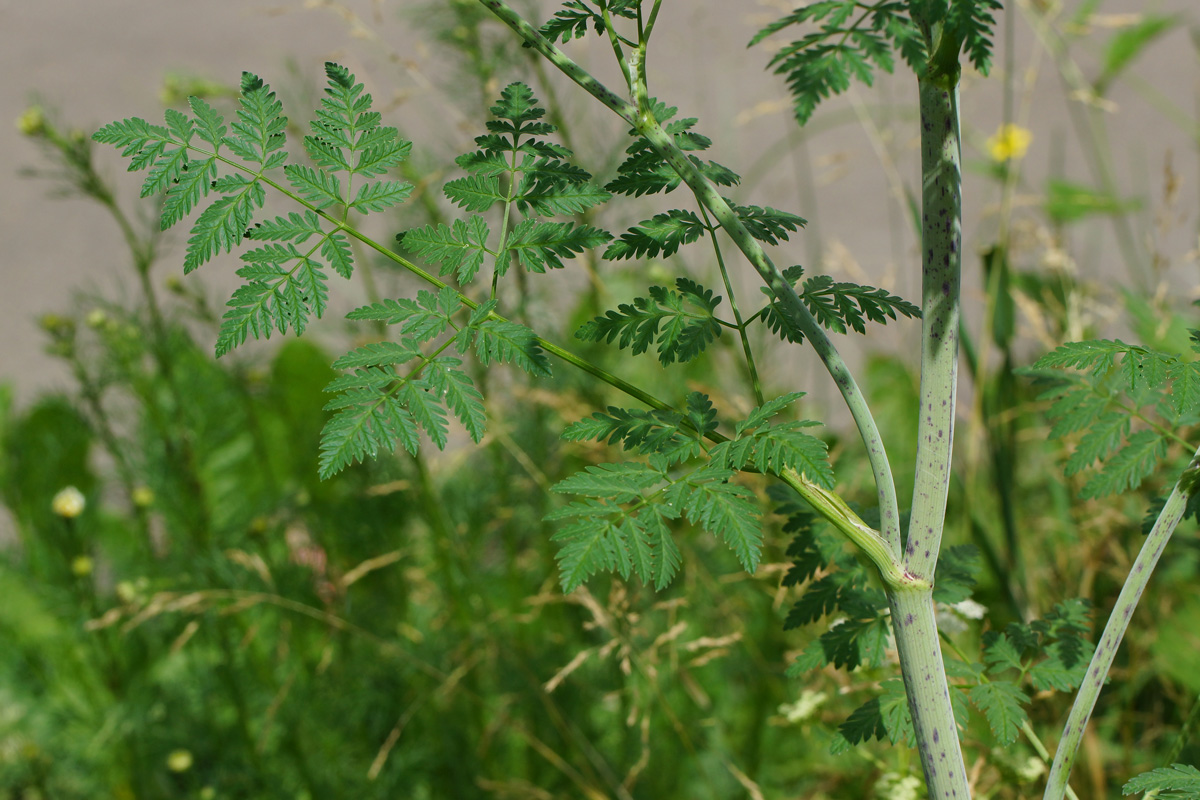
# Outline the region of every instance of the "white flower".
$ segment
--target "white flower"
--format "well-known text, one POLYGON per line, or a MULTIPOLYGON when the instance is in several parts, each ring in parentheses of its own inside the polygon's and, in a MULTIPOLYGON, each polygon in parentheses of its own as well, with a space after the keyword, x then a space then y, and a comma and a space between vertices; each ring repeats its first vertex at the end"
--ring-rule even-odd
POLYGON ((1016 772, 1019 778, 1024 782, 1029 783, 1034 781, 1041 777, 1046 771, 1046 766, 1044 761, 1040 758, 1036 756, 1030 756, 1024 763, 1016 768, 1016 772))
POLYGON ((875 785, 875 796, 880 800, 918 800, 924 796, 921 779, 914 775, 908 775, 902 776, 894 772, 886 772, 875 785))
POLYGON ((52 511, 59 516, 69 519, 77 518, 83 511, 86 505, 85 496, 74 486, 67 486, 55 495, 51 504, 52 511))
POLYGON ((167 765, 169 770, 179 773, 185 772, 193 766, 194 760, 192 753, 188 750, 184 749, 178 749, 171 752, 167 758, 167 765))
POLYGON ((966 599, 951 606, 957 613, 964 617, 971 619, 982 619, 987 611, 986 607, 975 601, 970 599, 966 599))
POLYGON ((777 709, 790 723, 798 723, 811 718, 816 711, 829 697, 824 693, 805 689, 797 701, 791 704, 781 704, 777 709))

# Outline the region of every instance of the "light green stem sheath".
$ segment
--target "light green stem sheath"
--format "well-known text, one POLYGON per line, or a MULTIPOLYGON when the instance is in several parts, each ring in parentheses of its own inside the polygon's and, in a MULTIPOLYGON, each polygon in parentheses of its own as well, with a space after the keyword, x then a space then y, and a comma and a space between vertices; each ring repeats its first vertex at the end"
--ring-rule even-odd
POLYGON ((923 202, 922 207, 922 339, 920 401, 915 485, 904 563, 910 572, 932 579, 941 542, 951 468, 955 414, 960 308, 961 226, 961 182, 957 82, 946 79, 921 79, 920 92, 923 202))
MULTIPOLYGON (((956 390, 960 289, 961 181, 956 69, 949 74, 932 70, 919 80, 921 123, 923 200, 922 255, 923 259, 922 350, 917 465, 912 512, 904 556, 906 574, 932 583, 944 524, 951 463, 956 390)), ((942 658, 931 588, 888 591, 894 634, 909 705, 930 798, 968 800, 970 792, 942 658)))
MULTIPOLYGON (((888 547, 886 560, 875 564, 884 575, 899 573, 900 543, 899 512, 892 475, 880 434, 862 393, 844 361, 824 331, 729 205, 662 128, 651 112, 647 101, 641 53, 635 64, 624 64, 634 92, 641 102, 636 106, 617 96, 570 59, 502 0, 479 0, 482 4, 535 48, 566 75, 631 124, 692 190, 743 253, 781 304, 790 321, 803 333, 819 356, 841 392, 864 442, 877 487, 882 533, 888 547)), ((868 552, 873 560, 880 554, 868 552)))
POLYGON ((1200 487, 1200 450, 1196 451, 1190 464, 1174 487, 1135 561, 1115 604, 1077 694, 1056 752, 1044 795, 1044 800, 1061 800, 1068 787, 1068 778, 1092 712, 1134 610, 1167 543, 1184 514, 1188 500, 1200 487))

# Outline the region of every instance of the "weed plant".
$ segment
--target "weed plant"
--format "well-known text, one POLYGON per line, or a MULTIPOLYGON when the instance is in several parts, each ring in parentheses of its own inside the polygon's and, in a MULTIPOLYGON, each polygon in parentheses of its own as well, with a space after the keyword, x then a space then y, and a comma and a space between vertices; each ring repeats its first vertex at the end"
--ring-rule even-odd
MULTIPOLYGON (((925 279, 921 302, 772 261, 806 225, 800 215, 751 203, 733 170, 706 158, 701 122, 648 95, 646 62, 660 2, 567 2, 540 30, 499 0, 445 5, 443 23, 481 89, 480 134, 442 190, 457 211, 413 193, 412 145, 374 111, 364 85, 343 66, 327 64, 325 96, 308 127, 297 127, 263 79, 244 73, 235 107, 193 96, 161 126, 127 118, 94 133, 148 172, 142 196, 161 198, 161 224, 146 231, 130 219, 92 162, 91 141, 34 112, 23 120, 72 188, 108 210, 124 234, 141 296, 132 308, 84 297, 73 313, 43 318, 53 353, 72 366, 78 392, 4 414, 3 493, 20 535, 3 562, 6 695, 0 785, 15 797, 609 797, 912 796, 1061 797, 1087 731, 1079 796, 1148 791, 1190 798, 1200 785, 1188 744, 1197 688, 1184 633, 1194 615, 1195 547, 1180 541, 1154 579, 1167 644, 1136 625, 1116 652, 1142 590, 1180 519, 1195 516, 1193 448, 1200 382, 1188 309, 1147 293, 1161 265, 1136 247, 1135 217, 1113 183, 1097 115, 1081 111, 1098 185, 1051 182, 1039 218, 1016 215, 1022 129, 1003 127, 991 147, 1001 222, 978 262, 988 292, 978 339, 959 326, 961 175, 957 90, 961 64, 986 74, 997 2, 817 2, 787 15, 755 38, 797 32, 770 62, 787 79, 802 126, 824 98, 903 60, 921 83, 923 197, 911 196, 925 279), (1077 312, 1095 288, 1043 260, 1066 249, 1073 222, 1110 214, 1135 288, 1120 299, 1139 346, 1101 337, 1077 312), (262 362, 234 353, 249 340, 305 331, 327 310, 330 280, 398 269, 425 285, 393 298, 371 287, 354 348, 335 360, 306 339, 289 341, 262 362), (619 162, 598 180, 570 149, 570 126, 530 88, 545 60, 625 119, 632 129, 619 162), (803 345, 816 349, 846 401, 858 436, 818 429, 800 392, 761 368, 766 350, 803 345), (190 280, 169 279, 169 299, 152 279, 160 233, 194 215, 184 272, 240 249, 242 285, 217 313, 190 280), (874 358, 856 383, 830 337, 922 318, 921 371, 901 358, 874 358), (538 275, 583 263, 594 287, 572 301, 573 352, 537 324, 565 304, 537 287, 538 275), (627 94, 603 88, 555 46, 594 33, 606 39, 625 73, 627 94), (668 199, 655 213, 602 230, 593 211, 615 197, 668 199), (678 250, 706 246, 712 268, 648 282, 644 263, 667 269, 678 250), (413 206, 393 247, 362 234, 358 219, 413 206), (764 278, 762 298, 736 297, 731 273, 743 259, 764 278), (958 362, 973 389, 970 407, 954 413, 958 362), (498 19, 530 47, 493 50, 498 19), (1031 359, 1018 320, 1034 322, 1044 354, 1031 359), (960 416, 969 434, 951 473, 952 429, 960 416), (269 192, 290 199, 294 210, 261 216, 269 192), (1042 247, 1028 248, 1021 225, 1046 222, 1042 247), (532 76, 489 89, 510 68, 532 76), (915 487, 911 509, 901 506, 895 486, 915 487), (595 287, 634 293, 611 305, 595 287)), ((1086 84, 1095 102, 1170 22, 1148 16, 1110 40, 1103 73, 1086 84)), ((1022 9, 1070 84, 1072 27, 1044 3, 1022 9)))

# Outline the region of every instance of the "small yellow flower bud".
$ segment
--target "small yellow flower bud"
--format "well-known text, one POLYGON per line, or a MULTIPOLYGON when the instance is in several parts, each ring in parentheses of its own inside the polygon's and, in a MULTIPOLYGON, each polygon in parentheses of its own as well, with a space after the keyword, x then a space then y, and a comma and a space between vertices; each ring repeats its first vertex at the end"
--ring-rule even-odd
POLYGON ((132 492, 131 499, 135 506, 142 508, 146 508, 153 504, 155 497, 154 493, 149 487, 143 486, 137 486, 132 492))
POLYGON ((69 519, 77 517, 82 513, 86 505, 85 496, 74 486, 68 486, 58 492, 54 497, 51 504, 52 511, 59 516, 69 519))
POLYGON ((86 318, 86 324, 91 328, 96 329, 104 325, 108 318, 106 312, 102 309, 96 308, 89 312, 86 318))
POLYGON ((93 561, 88 555, 79 555, 72 560, 71 567, 72 574, 78 577, 87 577, 93 572, 93 561))
POLYGON ((167 766, 171 771, 179 773, 185 772, 193 766, 194 761, 193 756, 189 750, 183 749, 178 749, 171 752, 167 758, 167 766))
POLYGON ((17 119, 16 126, 20 133, 26 136, 34 137, 44 134, 46 127, 46 121, 43 109, 39 106, 35 105, 26 109, 17 119))

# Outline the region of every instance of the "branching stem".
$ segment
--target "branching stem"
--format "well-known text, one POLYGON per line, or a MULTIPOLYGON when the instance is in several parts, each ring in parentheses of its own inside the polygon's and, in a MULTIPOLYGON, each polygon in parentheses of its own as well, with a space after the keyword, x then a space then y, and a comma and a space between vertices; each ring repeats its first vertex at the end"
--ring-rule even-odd
POLYGON ((900 554, 899 508, 892 475, 880 434, 862 393, 846 364, 824 331, 727 202, 678 147, 651 112, 644 79, 642 52, 622 65, 628 77, 638 79, 632 89, 636 105, 617 96, 567 56, 503 0, 479 0, 482 4, 571 79, 628 122, 676 172, 734 241, 780 303, 790 322, 804 333, 837 385, 863 439, 876 484, 883 536, 888 545, 888 556, 884 563, 875 563, 883 574, 895 572, 900 554))

